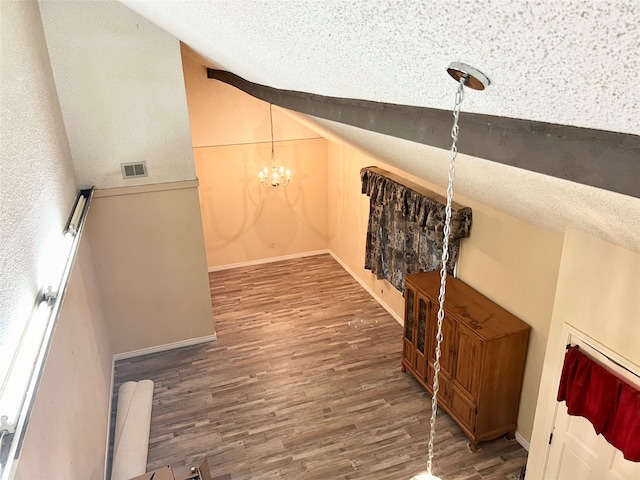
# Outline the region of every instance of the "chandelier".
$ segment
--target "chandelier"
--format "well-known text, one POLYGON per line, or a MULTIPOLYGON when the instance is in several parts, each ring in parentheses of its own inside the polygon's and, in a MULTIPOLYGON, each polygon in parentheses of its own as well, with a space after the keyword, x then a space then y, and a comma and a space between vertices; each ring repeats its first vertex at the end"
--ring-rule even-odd
POLYGON ((441 345, 443 340, 442 326, 445 314, 444 305, 446 290, 447 271, 446 267, 449 256, 448 248, 452 211, 453 187, 455 175, 455 162, 457 155, 457 145, 459 133, 459 127, 458 123, 464 94, 464 86, 476 90, 483 90, 491 81, 481 72, 470 66, 459 62, 452 62, 446 70, 458 83, 453 112, 454 120, 451 132, 452 144, 449 154, 450 158, 445 216, 443 247, 441 261, 439 303, 437 315, 437 324, 432 403, 428 449, 427 471, 414 476, 411 480, 440 480, 433 472, 432 466, 434 453, 434 443, 436 432, 437 397, 439 390, 439 381, 438 377, 440 370, 441 345))
POLYGON ((259 181, 262 186, 267 188, 271 187, 278 188, 280 185, 285 186, 289 185, 291 178, 291 173, 289 169, 286 169, 282 166, 276 167, 274 155, 274 142, 273 127, 272 108, 272 104, 269 104, 270 123, 271 133, 271 168, 266 167, 261 171, 259 173, 259 181))

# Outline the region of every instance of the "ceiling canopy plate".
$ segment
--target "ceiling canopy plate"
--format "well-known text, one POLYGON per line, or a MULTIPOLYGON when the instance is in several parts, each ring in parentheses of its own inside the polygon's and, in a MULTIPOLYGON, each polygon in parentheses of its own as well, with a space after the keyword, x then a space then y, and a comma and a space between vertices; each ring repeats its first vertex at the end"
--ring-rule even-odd
POLYGON ((448 74, 459 83, 461 78, 465 77, 466 79, 465 85, 476 90, 483 90, 490 84, 490 80, 480 71, 466 64, 459 62, 452 62, 447 69, 448 74))

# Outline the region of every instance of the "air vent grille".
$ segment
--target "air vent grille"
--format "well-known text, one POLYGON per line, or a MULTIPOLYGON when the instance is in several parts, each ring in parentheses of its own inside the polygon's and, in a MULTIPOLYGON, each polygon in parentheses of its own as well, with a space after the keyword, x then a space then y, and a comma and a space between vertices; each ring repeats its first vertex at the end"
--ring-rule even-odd
POLYGON ((121 166, 122 175, 124 179, 136 178, 140 177, 144 177, 148 176, 146 162, 142 162, 128 163, 122 163, 121 166))

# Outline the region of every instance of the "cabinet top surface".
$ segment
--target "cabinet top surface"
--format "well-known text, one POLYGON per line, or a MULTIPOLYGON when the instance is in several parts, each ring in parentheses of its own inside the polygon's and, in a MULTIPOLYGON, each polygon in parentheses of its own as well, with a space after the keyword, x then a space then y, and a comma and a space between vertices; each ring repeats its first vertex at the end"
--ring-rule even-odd
MULTIPOLYGON (((448 276, 447 281, 445 300, 445 312, 450 315, 454 315, 461 322, 465 324, 480 336, 486 338, 498 337, 530 329, 530 326, 509 312, 458 279, 448 276)), ((431 271, 406 276, 406 286, 422 292, 430 298, 437 308, 440 285, 440 271, 431 271)))

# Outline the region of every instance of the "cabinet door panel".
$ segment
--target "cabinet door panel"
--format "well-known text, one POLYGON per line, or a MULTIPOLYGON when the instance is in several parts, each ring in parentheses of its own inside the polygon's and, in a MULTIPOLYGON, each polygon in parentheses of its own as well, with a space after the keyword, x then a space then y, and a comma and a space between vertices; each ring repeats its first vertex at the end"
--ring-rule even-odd
MULTIPOLYGON (((441 370, 450 378, 455 364, 455 356, 454 351, 456 328, 456 323, 445 314, 442 327, 443 339, 441 346, 441 356, 440 360, 441 370)), ((429 359, 432 364, 435 362, 435 354, 437 327, 437 308, 432 309, 429 339, 429 359)))
POLYGON ((405 308, 404 325, 403 348, 403 358, 405 362, 410 368, 414 368, 415 356, 414 338, 415 322, 414 318, 415 314, 415 299, 416 295, 414 290, 410 288, 407 288, 405 294, 405 308))
POLYGON ((403 340, 403 358, 408 366, 413 367, 414 363, 414 357, 415 349, 413 348, 413 344, 409 342, 405 337, 403 340))
POLYGON ((416 352, 415 367, 416 371, 422 379, 426 379, 426 373, 427 366, 426 355, 425 355, 428 343, 427 328, 427 320, 429 317, 431 309, 431 302, 420 295, 417 295, 417 323, 416 352))
POLYGON ((415 308, 415 291, 409 288, 406 291, 405 309, 404 326, 404 338, 413 344, 413 336, 415 308))
MULTIPOLYGON (((441 369, 438 379, 439 383, 438 402, 447 406, 449 406, 450 398, 450 379, 441 369)), ((435 370, 432 362, 428 363, 426 383, 428 386, 427 390, 429 394, 433 395, 433 379, 435 370)))
POLYGON ((458 337, 457 348, 457 356, 455 372, 452 377, 457 385, 466 391, 467 395, 472 398, 476 398, 478 394, 480 379, 480 375, 483 359, 483 354, 482 341, 464 327, 460 326, 457 333, 458 337))
POLYGON ((416 347, 419 352, 424 355, 425 354, 427 337, 426 332, 427 319, 430 312, 430 302, 426 299, 418 295, 417 326, 417 343, 416 347))
POLYGON ((455 384, 451 386, 450 393, 450 408, 461 422, 472 432, 474 432, 475 426, 476 405, 467 397, 455 384))

